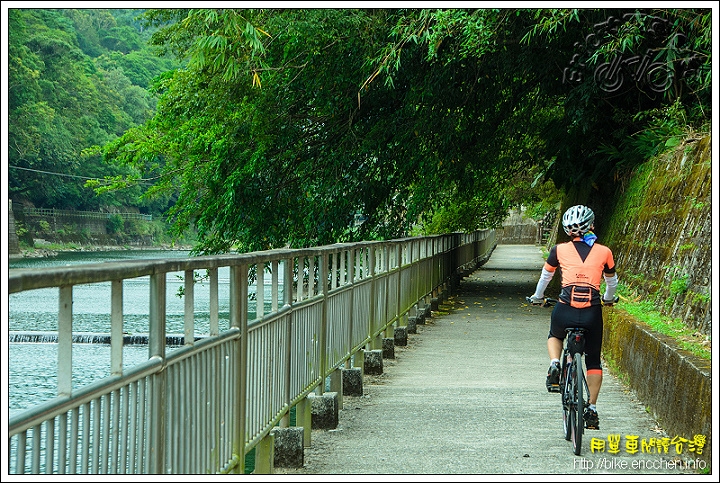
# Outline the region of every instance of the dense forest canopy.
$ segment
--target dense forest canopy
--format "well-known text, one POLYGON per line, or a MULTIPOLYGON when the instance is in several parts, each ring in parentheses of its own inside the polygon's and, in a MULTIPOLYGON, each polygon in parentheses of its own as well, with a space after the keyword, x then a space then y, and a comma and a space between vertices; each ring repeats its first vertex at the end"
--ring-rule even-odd
POLYGON ((9 196, 13 199, 36 207, 87 210, 116 207, 132 208, 159 215, 168 207, 169 197, 150 200, 141 198, 148 186, 141 184, 129 189, 100 195, 85 185, 87 180, 133 174, 132 168, 104 161, 100 155, 83 155, 84 150, 97 145, 103 145, 121 136, 130 128, 144 123, 156 113, 157 96, 152 93, 154 78, 179 66, 176 60, 154 54, 148 43, 152 31, 144 27, 137 18, 139 10, 75 9, 23 9, 8 9, 8 84, 7 88, 9 196))
POLYGON ((94 11, 58 15, 57 29, 65 36, 41 43, 37 29, 26 28, 33 20, 59 11, 19 15, 11 24, 11 58, 19 59, 10 73, 26 86, 13 93, 16 107, 25 106, 26 139, 17 162, 41 161, 52 151, 56 169, 73 167, 65 131, 98 132, 89 143, 104 147, 88 156, 106 173, 113 168, 114 184, 96 191, 104 196, 141 189, 147 199, 173 197, 168 212, 177 233, 194 226, 199 234, 198 251, 250 250, 393 237, 498 226, 512 205, 540 205, 560 192, 573 201, 594 204, 600 218, 630 170, 655 154, 694 133, 709 131, 711 112, 711 9, 267 9, 165 9, 142 11, 140 17, 110 15, 99 42, 79 41, 77 18, 94 11), (76 54, 62 58, 69 66, 54 75, 84 72, 83 83, 149 88, 159 96, 155 114, 146 121, 137 109, 95 102, 82 107, 77 96, 70 96, 75 116, 57 121, 62 104, 48 106, 42 84, 32 73, 50 69, 48 56, 61 47, 76 54), (124 73, 123 59, 148 47, 138 42, 151 32, 148 43, 177 62, 172 70, 124 73), (108 52, 88 60, 86 42, 108 52), (58 139, 52 142, 31 135, 47 129, 58 139), (137 180, 156 179, 147 191, 137 180))

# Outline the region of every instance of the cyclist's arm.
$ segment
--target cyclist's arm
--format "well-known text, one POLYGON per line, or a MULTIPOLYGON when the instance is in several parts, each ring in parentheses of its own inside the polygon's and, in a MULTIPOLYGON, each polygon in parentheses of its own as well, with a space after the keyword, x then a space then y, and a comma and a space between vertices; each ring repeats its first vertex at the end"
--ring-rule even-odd
POLYGON ((557 259, 556 249, 554 246, 550 252, 548 258, 543 267, 535 291, 531 298, 537 300, 543 300, 545 290, 552 279, 558 264, 557 259))
POLYGON ((615 300, 615 293, 618 283, 618 279, 613 259, 612 252, 609 252, 608 258, 603 271, 603 275, 606 285, 605 292, 602 297, 603 301, 607 303, 613 303, 615 300))

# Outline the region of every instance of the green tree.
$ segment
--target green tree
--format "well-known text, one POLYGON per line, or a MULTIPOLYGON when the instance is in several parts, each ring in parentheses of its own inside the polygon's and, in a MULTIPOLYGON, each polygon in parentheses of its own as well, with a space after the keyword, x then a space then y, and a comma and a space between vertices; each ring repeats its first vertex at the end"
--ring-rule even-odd
POLYGON ((511 205, 540 202, 550 180, 570 201, 600 204, 612 199, 622 173, 685 130, 706 128, 709 117, 709 75, 700 71, 710 63, 708 10, 671 10, 391 9, 209 9, 187 10, 149 10, 144 18, 158 29, 151 41, 166 52, 176 53, 188 65, 158 83, 162 95, 155 118, 106 146, 106 158, 163 178, 152 192, 178 189, 179 195, 170 213, 178 230, 197 225, 201 251, 249 250, 401 236, 420 226, 424 230, 472 229, 497 225, 511 205), (653 53, 651 60, 688 74, 694 61, 699 75, 688 79, 677 75, 666 91, 648 90, 646 81, 628 82, 623 91, 611 93, 591 74, 613 56, 646 52, 653 53), (566 76, 575 59, 589 69, 580 80, 566 76), (667 31, 651 35, 652 19, 666 20, 667 31), (366 221, 359 226, 354 224, 356 214, 366 221), (575 58, 578 43, 585 49, 575 58), (597 41, 586 43, 591 33, 597 41))
MULTIPOLYGON (((11 197, 19 201, 50 208, 97 209, 102 206, 136 206, 145 210, 154 209, 160 215, 167 205, 139 200, 148 186, 144 185, 123 192, 99 193, 84 185, 89 178, 130 175, 134 170, 105 162, 97 155, 84 156, 88 148, 105 144, 121 135, 133 126, 144 123, 154 114, 156 101, 149 89, 152 78, 172 68, 173 62, 152 54, 146 41, 152 33, 127 19, 134 11, 95 9, 8 9, 8 98, 9 118, 8 141, 9 189, 11 197), (109 52, 108 47, 119 48, 120 40, 114 46, 101 40, 113 35, 137 51, 109 52), (138 83, 133 83, 125 70, 132 71, 138 83), (107 62, 115 54, 123 61, 107 62), (143 55, 130 55, 140 51, 143 55)), ((170 196, 161 198, 169 203, 170 196)))

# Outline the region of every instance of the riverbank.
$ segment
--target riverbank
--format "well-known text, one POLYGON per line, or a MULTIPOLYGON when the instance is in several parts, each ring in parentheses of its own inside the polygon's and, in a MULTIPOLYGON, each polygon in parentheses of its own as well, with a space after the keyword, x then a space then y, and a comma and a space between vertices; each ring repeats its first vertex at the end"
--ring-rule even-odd
POLYGON ((92 245, 70 244, 60 244, 47 242, 44 240, 35 240, 36 246, 31 248, 21 246, 20 253, 9 254, 9 259, 14 260, 28 258, 45 258, 54 257, 63 252, 96 252, 113 251, 174 250, 190 251, 193 247, 189 245, 184 245, 162 244, 150 246, 145 245, 141 246, 129 245, 92 245))

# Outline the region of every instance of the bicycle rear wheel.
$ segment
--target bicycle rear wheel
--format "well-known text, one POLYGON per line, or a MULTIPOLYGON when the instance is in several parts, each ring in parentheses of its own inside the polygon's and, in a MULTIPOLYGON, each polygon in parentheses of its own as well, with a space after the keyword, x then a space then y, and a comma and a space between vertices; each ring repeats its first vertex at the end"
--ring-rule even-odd
POLYGON ((570 364, 566 361, 563 368, 560 387, 562 392, 563 420, 563 430, 566 441, 570 441, 572 432, 570 420, 572 397, 572 392, 574 384, 574 380, 569 377, 570 371, 570 364))
POLYGON ((574 382, 574 386, 572 395, 573 399, 571 406, 572 417, 571 415, 572 434, 571 438, 573 449, 575 455, 580 455, 581 452, 582 438, 584 430, 583 411, 584 405, 582 357, 580 353, 576 353, 573 358, 572 371, 572 378, 574 382))

